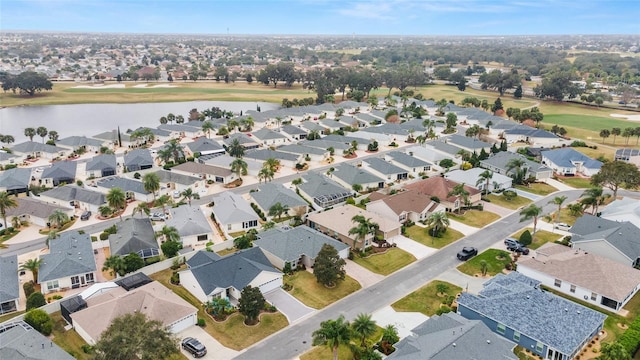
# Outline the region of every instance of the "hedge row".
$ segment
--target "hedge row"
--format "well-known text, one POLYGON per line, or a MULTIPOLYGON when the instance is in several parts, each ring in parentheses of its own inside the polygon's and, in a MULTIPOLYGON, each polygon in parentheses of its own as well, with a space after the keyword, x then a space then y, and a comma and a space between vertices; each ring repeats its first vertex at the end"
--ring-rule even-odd
POLYGON ((622 335, 617 341, 633 356, 640 347, 640 316, 634 320, 626 331, 622 335))

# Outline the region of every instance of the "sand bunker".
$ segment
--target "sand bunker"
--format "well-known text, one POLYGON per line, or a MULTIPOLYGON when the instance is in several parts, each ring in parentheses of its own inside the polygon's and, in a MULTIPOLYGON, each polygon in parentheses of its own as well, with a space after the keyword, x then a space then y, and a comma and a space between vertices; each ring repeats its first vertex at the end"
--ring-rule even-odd
POLYGON ((616 114, 610 114, 610 116, 617 118, 621 118, 632 121, 636 121, 640 122, 640 115, 634 115, 616 114))
POLYGON ((98 84, 96 85, 81 85, 73 87, 73 88, 90 89, 101 89, 120 88, 125 88, 125 84, 118 84, 102 85, 98 84))
POLYGON ((174 88, 178 86, 167 84, 160 84, 149 86, 149 84, 139 84, 132 87, 137 88, 174 88))

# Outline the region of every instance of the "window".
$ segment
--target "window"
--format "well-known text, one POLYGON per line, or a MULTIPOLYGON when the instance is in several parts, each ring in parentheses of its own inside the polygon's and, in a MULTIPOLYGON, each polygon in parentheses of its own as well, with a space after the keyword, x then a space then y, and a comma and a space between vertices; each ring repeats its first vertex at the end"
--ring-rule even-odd
POLYGON ((554 285, 557 287, 561 287, 562 281, 558 279, 555 279, 554 285))
POLYGON ((520 340, 520 333, 516 331, 515 333, 514 331, 513 339, 515 342, 519 342, 520 340))
POLYGON ((595 301, 597 298, 597 294, 592 292, 591 295, 591 300, 595 301))
POLYGON ((571 293, 575 293, 576 289, 576 286, 575 285, 571 285, 570 290, 571 293))
POLYGON ((71 279, 72 286, 76 286, 79 285, 80 281, 78 276, 72 276, 71 279))
POLYGON ((47 289, 50 290, 58 289, 59 288, 59 284, 58 280, 55 280, 47 282, 47 289))
POLYGON ((85 276, 86 282, 89 283, 93 283, 95 281, 94 278, 94 274, 92 273, 87 273, 85 276))
POLYGON ((503 335, 505 334, 506 326, 502 324, 497 324, 497 331, 499 334, 503 334, 503 335))
POLYGON ((208 235, 206 234, 202 235, 198 235, 197 237, 197 241, 204 241, 208 240, 208 235))
POLYGON ((256 227, 257 225, 257 220, 250 220, 252 221, 243 222, 243 229, 251 228, 252 227, 256 227))
POLYGON ((536 349, 535 347, 536 352, 541 353, 543 350, 544 346, 541 342, 537 342, 536 345, 536 349))

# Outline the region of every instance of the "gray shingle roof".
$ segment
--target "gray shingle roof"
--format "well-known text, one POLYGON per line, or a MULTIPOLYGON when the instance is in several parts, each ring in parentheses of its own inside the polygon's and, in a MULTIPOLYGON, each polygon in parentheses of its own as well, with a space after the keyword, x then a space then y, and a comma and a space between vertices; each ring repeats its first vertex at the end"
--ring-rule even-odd
POLYGON ((63 148, 55 146, 31 141, 27 141, 13 146, 11 148, 14 152, 25 153, 39 152, 52 153, 57 153, 63 151, 69 151, 63 148))
MULTIPOLYGON (((91 137, 98 139, 105 140, 113 142, 117 142, 119 140, 118 131, 119 130, 112 130, 110 131, 104 132, 93 136, 91 137)), ((130 135, 121 132, 120 137, 122 141, 127 141, 127 142, 131 141, 130 135)))
POLYGON ((49 242, 50 248, 49 254, 39 256, 43 260, 38 273, 38 281, 41 283, 52 280, 58 279, 75 275, 88 273, 96 271, 96 264, 89 234, 81 234, 76 231, 68 231, 60 234, 59 237, 49 242))
POLYGON ((189 268, 205 294, 209 294, 217 288, 228 288, 232 287, 238 290, 241 290, 248 285, 263 271, 277 273, 281 273, 273 267, 260 248, 256 247, 239 251, 216 260, 189 268))
POLYGON ((474 138, 453 134, 445 138, 445 140, 447 143, 473 150, 475 149, 479 152, 483 148, 488 148, 492 146, 492 144, 474 138))
POLYGON ((458 300, 459 306, 463 306, 506 326, 524 335, 537 340, 567 355, 573 354, 596 329, 601 326, 606 318, 604 314, 547 292, 543 292, 535 286, 536 281, 516 272, 507 275, 499 274, 494 278, 484 284, 484 288, 477 296, 464 291, 458 300))
POLYGON ((409 155, 403 152, 397 151, 393 151, 386 154, 395 161, 408 167, 420 167, 431 166, 432 164, 430 163, 409 155))
POLYGON ((14 158, 14 159, 18 157, 17 155, 8 153, 3 151, 0 151, 0 161, 5 161, 14 158))
POLYGON ((370 168, 379 172, 386 175, 392 175, 404 173, 408 171, 397 166, 392 164, 389 162, 379 158, 368 158, 362 161, 369 164, 370 168))
POLYGON ((56 210, 61 210, 65 212, 71 209, 56 205, 47 203, 43 201, 34 198, 26 197, 22 197, 20 198, 16 198, 16 200, 18 207, 14 208, 10 208, 6 210, 6 214, 8 218, 15 216, 29 215, 38 218, 47 219, 52 212, 56 210))
POLYGON ((257 144, 255 140, 245 134, 241 133, 232 133, 234 134, 230 134, 228 138, 224 139, 223 138, 223 143, 227 146, 231 145, 234 139, 238 139, 238 140, 241 145, 245 145, 252 144, 250 145, 257 144))
POLYGON ((289 125, 284 125, 283 127, 282 125, 281 131, 291 135, 298 135, 305 134, 308 132, 300 128, 295 126, 289 125))
POLYGON ((327 153, 327 150, 319 148, 302 145, 294 144, 286 145, 277 148, 278 151, 283 152, 291 153, 299 155, 323 155, 327 153))
POLYGON ((593 159, 571 148, 562 148, 546 151, 542 151, 541 154, 542 156, 547 158, 555 164, 561 167, 571 168, 575 167, 574 162, 583 162, 585 168, 598 169, 602 166, 602 162, 593 159))
POLYGON ((523 125, 522 126, 518 126, 504 131, 505 134, 516 135, 524 135, 529 137, 538 138, 559 138, 559 137, 550 132, 538 129, 533 128, 523 125))
POLYGON ((15 168, 13 169, 6 170, 0 173, 0 187, 4 188, 7 190, 13 190, 22 189, 28 187, 30 181, 31 175, 31 169, 25 168, 15 168))
POLYGON ((447 313, 439 316, 435 315, 412 330, 413 334, 393 346, 397 349, 386 359, 393 360, 442 360, 461 359, 486 360, 515 360, 519 358, 513 353, 514 344, 492 332, 488 327, 478 320, 469 320, 455 313, 447 313))
POLYGON ((193 142, 186 144, 186 146, 190 149, 192 153, 201 152, 199 153, 208 152, 224 152, 224 149, 217 141, 206 138, 200 138, 193 142))
POLYGON ((185 237, 186 236, 206 234, 211 233, 212 229, 200 208, 196 206, 183 205, 176 208, 170 209, 172 217, 165 222, 167 226, 172 226, 176 228, 181 236, 185 237))
POLYGON ((587 235, 618 227, 620 224, 618 222, 595 216, 586 213, 579 217, 576 221, 572 227, 571 226, 570 232, 575 235, 587 235))
POLYGON ((14 326, 0 333, 0 358, 4 360, 74 360, 74 358, 57 345, 24 322, 21 321, 14 326))
POLYGON ((112 154, 103 154, 93 157, 86 165, 86 171, 105 170, 116 170, 116 156, 112 154))
POLYGON ((326 195, 340 194, 347 193, 351 193, 351 191, 343 187, 325 176, 315 173, 311 172, 306 174, 302 177, 304 181, 302 184, 298 185, 300 189, 310 196, 315 197, 326 195))
POLYGON ((154 173, 159 177, 161 183, 175 183, 183 185, 192 185, 197 182, 201 180, 200 178, 181 174, 165 170, 159 170, 154 173))
POLYGON ((520 154, 518 154, 506 151, 502 151, 492 155, 488 158, 481 161, 481 166, 489 166, 494 167, 500 169, 504 172, 506 169, 508 162, 512 159, 522 159, 525 163, 525 167, 529 167, 532 172, 547 171, 552 171, 547 166, 530 160, 520 154))
POLYGON ((85 136, 71 136, 57 140, 57 144, 61 145, 65 145, 74 148, 85 146, 89 146, 98 147, 102 146, 103 142, 92 138, 88 138, 85 136))
POLYGON ((267 149, 258 149, 256 150, 250 150, 245 153, 244 158, 256 160, 260 161, 264 161, 270 158, 273 158, 281 160, 292 161, 299 161, 301 156, 301 155, 267 149))
POLYGON ((150 249, 158 249, 159 247, 155 237, 155 233, 151 221, 147 218, 127 218, 123 221, 116 223, 117 232, 108 237, 111 255, 118 255, 125 256, 131 253, 137 253, 138 251, 150 249))
POLYGON ((336 166, 333 175, 338 178, 350 185, 359 184, 364 184, 384 182, 385 180, 374 175, 362 169, 348 164, 343 163, 336 166))
POLYGON ((115 188, 119 188, 126 192, 132 192, 142 194, 150 194, 144 188, 142 182, 136 180, 114 176, 101 179, 97 183, 98 186, 103 187, 109 189, 115 188))
POLYGON ((309 258, 314 259, 324 244, 328 244, 334 247, 339 252, 349 247, 348 245, 321 233, 306 226, 299 226, 288 230, 272 229, 259 234, 259 239, 254 241, 254 245, 260 247, 279 258, 285 262, 296 262, 303 254, 309 258))
MULTIPOLYGON (((606 241, 626 256, 633 261, 640 258, 640 229, 628 221, 620 223, 591 216, 584 220, 576 223, 570 230, 574 235, 571 240, 574 245, 578 246, 582 242, 597 240, 604 240, 606 241), (591 224, 587 224, 589 219, 593 220, 591 224), (606 223, 602 220, 608 221, 606 223), (585 231, 592 230, 589 232, 585 231)), ((582 220, 586 215, 578 219, 582 220)))
POLYGON ((300 124, 301 127, 309 131, 309 132, 315 130, 319 131, 321 133, 323 132, 325 128, 317 123, 318 122, 305 121, 300 124))
POLYGON ((280 184, 274 183, 266 183, 258 187, 259 191, 253 192, 249 194, 258 205, 263 209, 267 210, 277 203, 288 206, 290 208, 307 205, 308 204, 292 190, 287 188, 280 184))
POLYGON ((215 195, 212 199, 214 203, 212 210, 217 220, 222 224, 235 224, 248 221, 257 220, 260 218, 258 216, 246 200, 239 195, 231 192, 223 192, 215 195))
POLYGON ((41 193, 41 195, 68 202, 73 200, 94 205, 102 205, 106 203, 105 195, 99 192, 79 187, 75 185, 67 185, 54 188, 45 192, 41 193))
POLYGON ((452 156, 456 156, 460 149, 459 147, 437 140, 433 140, 433 141, 426 142, 426 144, 441 152, 448 154, 452 156))
POLYGON ((280 133, 269 129, 263 128, 252 133, 253 136, 263 141, 267 140, 286 139, 286 137, 280 133))
POLYGON ((54 163, 51 167, 44 169, 41 177, 44 179, 51 178, 55 180, 60 180, 75 179, 76 175, 77 166, 77 162, 73 161, 60 161, 54 163))
POLYGON ((19 289, 18 264, 17 255, 10 255, 8 256, 0 256, 0 279, 3 281, 0 281, 0 303, 14 300, 20 298, 19 289))
POLYGON ((327 148, 333 147, 337 151, 347 149, 351 147, 350 145, 343 142, 339 142, 326 140, 323 137, 322 139, 312 140, 305 140, 298 143, 305 146, 318 148, 324 150, 329 149, 327 148))
POLYGON ((127 168, 133 168, 131 167, 138 168, 144 166, 153 166, 154 162, 149 150, 145 149, 135 149, 128 152, 124 155, 124 163, 127 168))

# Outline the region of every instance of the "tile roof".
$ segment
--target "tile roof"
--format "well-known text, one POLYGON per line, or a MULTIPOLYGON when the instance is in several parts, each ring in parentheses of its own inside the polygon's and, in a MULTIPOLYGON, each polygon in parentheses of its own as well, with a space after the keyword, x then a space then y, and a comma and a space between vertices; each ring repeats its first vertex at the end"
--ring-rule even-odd
POLYGON ((0 279, 3 281, 0 281, 0 304, 5 302, 14 300, 20 297, 19 289, 18 264, 17 255, 10 255, 6 256, 0 256, 0 279))
POLYGON ((249 196, 263 209, 267 210, 277 203, 288 206, 290 209, 294 207, 308 205, 305 201, 292 190, 287 188, 281 184, 273 183, 266 183, 258 186, 258 191, 249 193, 249 196))
POLYGON ((72 200, 95 205, 102 205, 106 203, 105 194, 85 188, 78 187, 77 185, 67 185, 63 186, 60 186, 44 192, 39 195, 49 197, 63 201, 74 201, 72 200))
MULTIPOLYGON (((405 189, 410 190, 415 190, 419 194, 425 194, 429 196, 435 196, 442 200, 445 200, 451 202, 455 202, 458 197, 448 195, 458 183, 440 176, 436 176, 405 185, 405 189)), ((480 191, 468 185, 464 185, 464 189, 471 195, 479 194, 480 191)))
POLYGON ((324 244, 328 244, 332 246, 339 252, 350 247, 348 245, 303 225, 287 230, 275 228, 265 232, 259 233, 258 240, 254 241, 254 246, 257 246, 276 256, 285 262, 296 262, 303 254, 309 258, 314 259, 324 244))
POLYGON ((138 251, 150 249, 159 249, 154 230, 149 218, 127 218, 122 221, 116 223, 117 232, 108 236, 110 251, 110 255, 118 255, 125 256, 131 253, 138 253, 138 251))
POLYGON ((484 288, 477 296, 464 291, 458 299, 458 304, 506 326, 526 336, 539 341, 568 355, 572 354, 580 348, 593 332, 603 325, 606 315, 555 295, 537 289, 538 282, 516 272, 512 272, 507 275, 499 274, 484 284, 484 288))
POLYGON ((47 281, 58 279, 75 275, 88 273, 96 271, 96 263, 89 234, 81 234, 76 231, 70 231, 59 234, 57 238, 49 242, 49 254, 45 254, 40 256, 42 263, 39 269, 38 276, 38 283, 44 283, 47 281))

